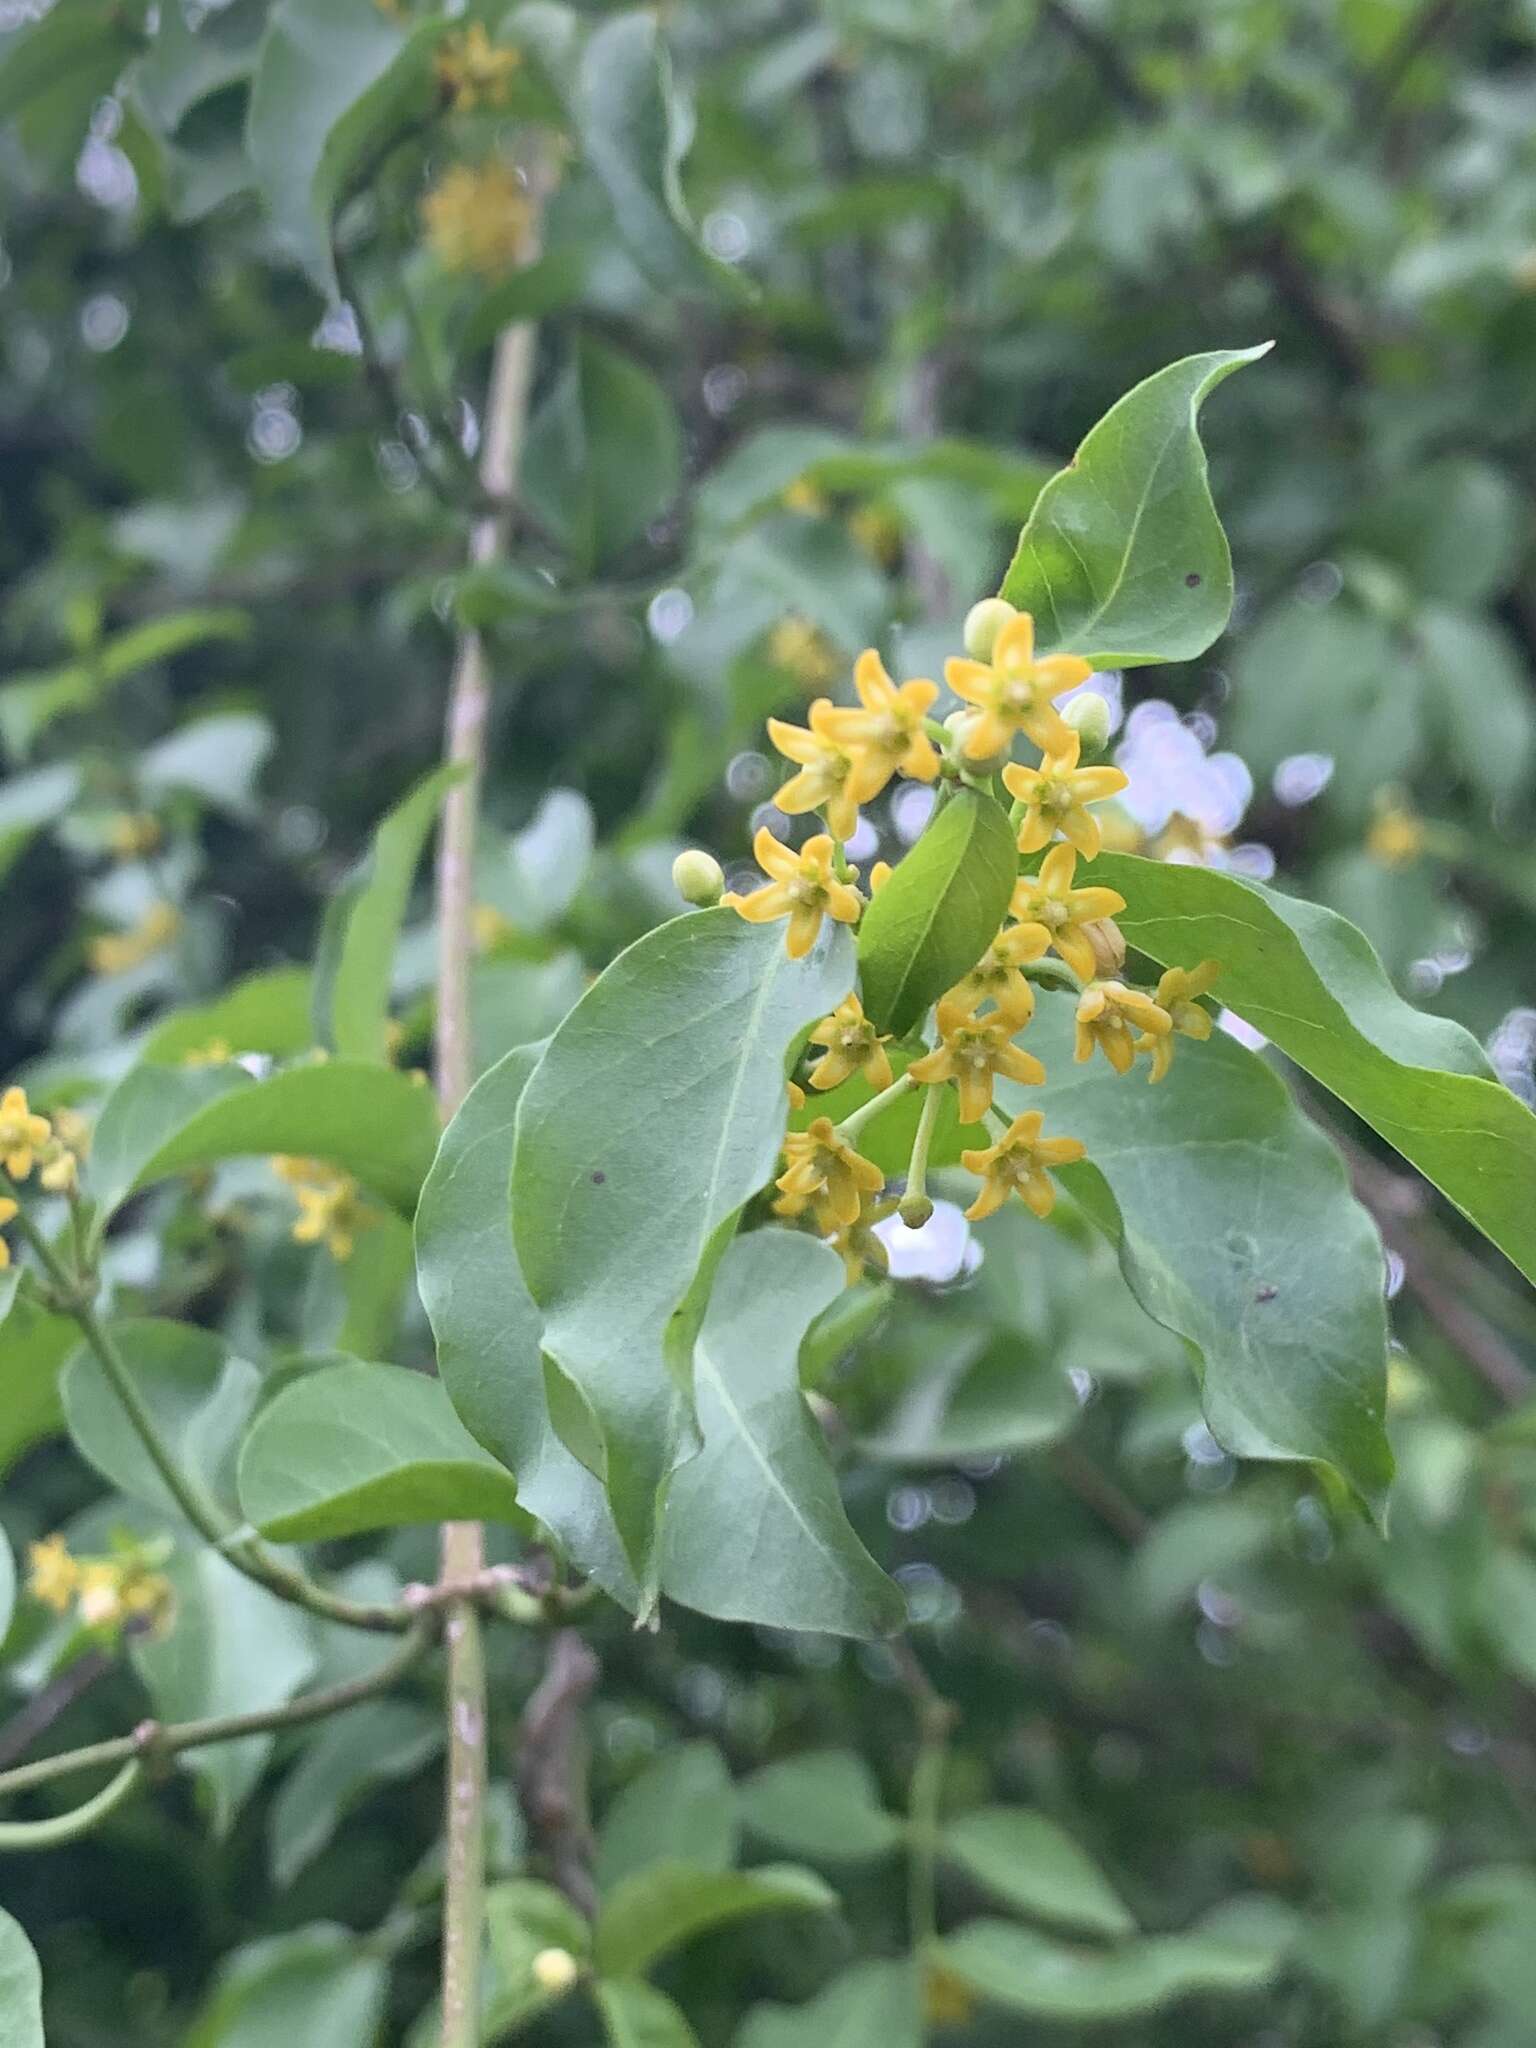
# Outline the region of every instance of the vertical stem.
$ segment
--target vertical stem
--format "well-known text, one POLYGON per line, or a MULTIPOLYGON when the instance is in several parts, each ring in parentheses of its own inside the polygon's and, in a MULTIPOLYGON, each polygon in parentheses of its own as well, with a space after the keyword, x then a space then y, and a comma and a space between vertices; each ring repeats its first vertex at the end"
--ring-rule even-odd
POLYGON ((938 1693, 906 1638, 899 1638, 891 1645, 899 1680, 911 1703, 917 1723, 918 1747, 908 1794, 908 1894, 909 1934, 914 1958, 923 1969, 937 1936, 936 1880, 944 1779, 948 1758, 949 1738, 956 1719, 955 1706, 938 1693))
MULTIPOLYGON (((481 1944, 484 1886, 487 1699, 480 1617, 472 1599, 453 1602, 446 1617, 448 1739, 441 2048, 479 2048, 481 1944)), ((467 771, 446 797, 435 878, 439 929, 435 1082, 444 1118, 456 1112, 474 1077, 469 1013, 469 975, 473 946, 473 857, 490 703, 489 677, 483 640, 477 629, 466 629, 460 636, 449 692, 444 757, 467 771)), ((537 334, 528 322, 505 328, 496 343, 484 423, 479 477, 494 506, 473 527, 470 552, 474 565, 490 562, 505 551, 511 496, 520 461, 537 334)), ((476 1522, 444 1523, 440 1540, 440 1583, 451 1585, 473 1578, 484 1566, 483 1528, 476 1522)))

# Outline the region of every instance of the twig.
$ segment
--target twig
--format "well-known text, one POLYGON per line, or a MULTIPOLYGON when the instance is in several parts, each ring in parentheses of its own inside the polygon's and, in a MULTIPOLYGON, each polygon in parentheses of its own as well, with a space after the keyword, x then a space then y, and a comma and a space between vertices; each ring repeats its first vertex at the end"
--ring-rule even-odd
POLYGON ((415 1622, 397 1648, 369 1673, 268 1709, 167 1725, 148 1719, 127 1736, 113 1738, 23 1765, 0 1776, 0 1798, 11 1796, 78 1771, 122 1764, 135 1757, 150 1760, 170 1757, 194 1748, 304 1724, 333 1715, 388 1689, 419 1660, 436 1635, 429 1618, 415 1622))
POLYGON ((1049 1454, 1049 1462, 1058 1479, 1114 1533, 1133 1548, 1143 1541, 1151 1526, 1150 1518, 1117 1484, 1074 1445, 1068 1442, 1056 1445, 1049 1454))
POLYGON ((103 1648, 93 1648, 85 1652, 33 1696, 0 1729, 0 1771, 15 1763, 60 1717, 117 1666, 117 1660, 103 1648))
MULTIPOLYGON (((478 2048, 484 1878, 487 1702, 479 1615, 473 1601, 465 1598, 449 1608, 447 1624, 449 1710, 441 2048, 478 2048)), ((438 950, 435 1074, 438 1101, 445 1118, 453 1116, 474 1078, 468 986, 473 949, 473 857, 491 703, 485 644, 478 629, 466 628, 460 636, 448 697, 443 758, 467 771, 447 794, 439 843, 436 878, 438 950)), ((525 321, 503 329, 494 351, 479 472, 480 484, 500 509, 482 514, 471 531, 470 557, 476 567, 501 557, 507 542, 507 511, 520 462, 536 346, 536 329, 525 321)), ((446 1586, 475 1579, 485 1568, 483 1529, 475 1522, 445 1523, 440 1540, 440 1579, 446 1586)))
POLYGON ((1367 132, 1379 125, 1419 57, 1451 28, 1462 9, 1462 0, 1429 0, 1405 23, 1389 47, 1381 63, 1363 79, 1356 99, 1355 122, 1357 132, 1367 132))
POLYGON ((590 1867, 593 1845, 586 1800, 586 1764, 581 1716, 583 1705, 597 1683, 601 1668, 593 1651, 575 1630, 562 1630, 551 1639, 545 1673, 527 1702, 520 1725, 516 1772, 517 1792, 528 1830, 555 1885, 589 1918, 595 1915, 597 1900, 590 1867))

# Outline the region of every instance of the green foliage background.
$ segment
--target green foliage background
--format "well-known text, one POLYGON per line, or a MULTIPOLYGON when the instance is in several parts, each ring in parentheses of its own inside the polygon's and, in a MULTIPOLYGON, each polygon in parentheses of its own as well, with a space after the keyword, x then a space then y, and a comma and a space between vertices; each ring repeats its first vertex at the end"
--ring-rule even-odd
MULTIPOLYGON (((150 1032, 165 1068, 223 1034, 281 1055, 312 1042, 310 959, 338 1053, 374 1058, 369 990, 388 985, 409 1067, 430 1042, 431 937, 408 816, 391 849, 408 928, 397 956, 324 934, 380 819, 433 765, 456 626, 485 631, 496 687, 480 899, 498 914, 474 976, 477 1065, 544 1036, 616 950, 677 910, 667 872, 685 839, 737 866, 774 779, 760 733, 876 642, 904 674, 933 672, 973 598, 998 586, 1040 485, 1123 389, 1184 354, 1277 342, 1214 396, 1202 424, 1238 576, 1231 631, 1190 667, 1127 671, 1126 702, 1175 707, 1135 727, 1154 785, 1243 788, 1190 753, 1240 754, 1253 784, 1219 836, 1364 927, 1404 995, 1473 1031, 1517 1094, 1533 1096, 1532 492, 1536 485, 1536 13, 1529 6, 1231 0, 1184 12, 1123 0, 679 4, 664 11, 686 218, 668 205, 665 86, 648 17, 578 8, 585 56, 563 68, 554 9, 470 10, 528 53, 509 109, 437 119, 381 154, 396 115, 368 92, 400 34, 369 0, 136 9, 69 0, 0 42, 3 191, 0 1067, 52 1102, 93 1095, 150 1032), (530 119, 573 131, 535 270, 495 283, 445 272, 419 231, 422 192, 530 119), (465 570, 466 466, 493 332, 523 312, 542 321, 520 527, 510 564, 465 570), (93 970, 89 945, 167 898, 184 917, 174 944, 119 974, 93 970), (151 859, 111 858, 110 819, 150 809, 166 827, 151 859), (159 1021, 262 973, 246 1011, 159 1021), (1386 858, 1385 809, 1421 821, 1406 857, 1386 858)), ((997 1217, 974 1272, 849 1296, 858 1342, 802 1351, 801 1378, 835 1405, 842 1489, 857 1531, 906 1592, 915 1654, 959 1717, 945 1784, 939 1913, 997 2003, 962 2001, 935 2036, 963 2048, 1028 2040, 1517 2048, 1536 1999, 1532 1302, 1515 1273, 1366 1131, 1328 1112, 1392 1256, 1394 1499, 1389 1543, 1307 1467, 1235 1466, 1204 1426, 1182 1343, 1148 1320, 1087 1228, 997 1217), (1108 1875, 1050 1863, 1060 1838, 1016 1840, 979 1811, 1007 1805, 1053 1818, 1108 1875)), ((344 1720, 180 1774, 56 1856, 0 1859, 0 1899, 37 1944, 55 2048, 406 2043, 432 1996, 440 1728, 427 1680, 344 1720)), ((794 1859, 777 1906, 678 1946, 654 1974, 708 2048, 907 2042, 905 1813, 919 1732, 896 1652, 666 1609, 656 1636, 603 1600, 587 1624, 603 1673, 587 1714, 608 1957, 646 1954, 629 1880, 665 1854, 705 1870, 794 1859)), ((300 1356, 431 1357, 404 1218, 381 1210, 344 1266, 291 1242, 287 1191, 253 1160, 137 1196, 108 1242, 117 1310, 217 1330, 266 1382, 300 1356)), ((146 1648, 89 1690, 48 1741, 116 1734, 184 1688, 186 1713, 270 1699, 355 1669, 353 1638, 267 1609, 207 1554, 176 1567, 188 1655, 169 1678, 146 1648)), ((0 1328, 0 1447, 10 1539, 138 1525, 134 1480, 91 1444, 89 1385, 54 1389, 62 1348, 25 1303, 0 1328)), ((580 1926, 547 1925, 510 1791, 518 1716, 542 1666, 537 1636, 495 1635, 497 2039, 643 2041, 656 2013, 517 2005, 532 1946, 579 1946, 580 1926)), ((433 1572, 429 1530, 296 1524, 273 1504, 275 1534, 326 1536, 361 1599, 433 1572)), ((18 1712, 62 1647, 23 1599, 0 1674, 18 1712)), ((339 1112, 357 1145, 412 1108, 408 1084, 373 1067, 339 1112)), ((468 1439, 443 1441, 449 1498, 501 1480, 468 1439)))

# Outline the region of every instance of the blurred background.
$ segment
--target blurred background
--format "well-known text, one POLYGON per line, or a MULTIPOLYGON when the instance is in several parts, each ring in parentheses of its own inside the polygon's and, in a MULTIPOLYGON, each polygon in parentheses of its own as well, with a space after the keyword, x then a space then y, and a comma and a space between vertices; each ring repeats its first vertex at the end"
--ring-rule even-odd
MULTIPOLYGON (((473 1004, 480 1062, 547 1033, 613 951, 677 907, 668 872, 681 843, 710 846, 735 878, 780 777, 761 724, 846 685, 858 649, 878 644, 898 674, 938 674, 970 603, 995 589, 1038 487, 1122 390, 1183 353, 1277 342, 1214 396, 1201 422, 1238 575, 1232 630, 1191 667, 1102 677, 1129 783, 1110 843, 1296 886, 1360 923, 1406 997, 1469 1026, 1515 1092, 1536 1101, 1536 584, 1536 8, 1527 0, 948 0, 681 0, 660 10, 690 140, 682 180, 704 254, 670 286, 638 268, 588 161, 562 159, 536 271, 518 274, 503 141, 540 107, 535 76, 391 149, 342 215, 331 303, 293 264, 240 145, 265 0, 162 0, 157 12, 60 0, 88 30, 40 82, 21 60, 37 8, 0 3, 0 871, 0 1071, 55 1105, 91 1097, 160 1017, 257 973, 307 1044, 305 977, 324 907, 380 815, 434 760, 456 629, 484 631, 496 683, 473 1004), (542 320, 517 540, 507 565, 466 572, 463 480, 496 327, 523 313, 542 320)), ((1535 1305, 1512 1271, 1339 1110, 1332 1128, 1388 1248, 1399 1491, 1387 1545, 1305 1471, 1237 1467, 1205 1429, 1182 1346, 1137 1309, 1102 1243, 1004 1215, 973 1235, 950 1204, 922 1234, 885 1225, 896 1282, 852 1295, 858 1345, 806 1377, 833 1401, 850 1502, 865 1538, 908 1590, 917 1654, 961 1714, 949 1797, 1026 1800, 1071 1826, 1152 1930, 1258 1895, 1286 1930, 1284 1965, 1248 1990, 1082 2019, 1106 2043, 1525 2048, 1536 2003, 1535 1305)), ((298 1747, 211 1837, 183 1780, 76 1849, 0 1869, 0 1892, 42 1951, 57 2048, 260 2048, 262 2010, 317 2042, 404 2041, 431 1983, 414 1916, 432 1893, 437 1784, 427 1713, 317 1764, 298 1747), (227 1994, 229 1957, 259 1975, 335 1922, 393 1959, 380 2028, 227 1994)), ((589 1712, 597 1809, 682 1738, 716 1743, 739 1775, 827 1747, 856 1752, 895 1808, 913 1755, 912 1709, 890 1650, 728 1629, 679 1612, 640 1638, 616 1611, 595 1625, 605 1675, 589 1712)), ((119 1302, 226 1330, 261 1363, 329 1348, 426 1358, 406 1226, 378 1216, 347 1259, 292 1242, 292 1191, 255 1161, 150 1200, 111 1247, 119 1302)), ((666 1979, 708 2048, 734 2040, 753 2001, 804 1999, 849 1957, 901 1946, 902 1874, 877 1852, 839 1873, 844 1920, 713 1938, 666 1979)), ((9 1392, 0 1333, 2 1514, 16 1545, 102 1509, 100 1484, 64 1450, 48 1393, 9 1392)), ((418 1065, 429 1045, 432 938, 424 895, 398 968, 399 1059, 418 1065)), ((112 1659, 49 1740, 115 1732, 144 1711, 133 1674, 112 1659)), ((958 2044, 1081 2039, 1081 2025, 990 2017, 960 1997, 931 2017, 958 2044)), ((0 1680, 14 1715, 59 1666, 60 1642, 24 1608, 0 1680)), ((927 792, 910 785, 876 806, 853 857, 894 859, 922 827, 927 792)), ((501 1645, 508 1737, 538 1650, 501 1645)), ((790 1819, 758 1802, 763 1842, 816 1860, 790 1819)), ((401 1538, 358 1568, 421 1571, 425 1538, 401 1538)), ((472 9, 514 48, 537 10, 472 9)), ((579 2018, 554 2017, 519 2038, 585 2042, 579 2018)))

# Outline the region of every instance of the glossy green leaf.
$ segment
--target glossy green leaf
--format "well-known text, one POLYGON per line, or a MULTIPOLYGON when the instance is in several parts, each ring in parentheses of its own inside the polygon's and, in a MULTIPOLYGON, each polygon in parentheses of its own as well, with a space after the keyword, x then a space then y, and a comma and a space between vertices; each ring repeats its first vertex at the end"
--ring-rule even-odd
POLYGON ((925 2038, 918 1971, 912 1962, 864 1961, 845 1972, 813 2000, 797 2008, 762 2005, 754 2007, 734 2039, 733 2048, 923 2048, 925 2038))
POLYGON ((23 1929, 10 1914, 0 1907, 0 2048, 45 2048, 41 2008, 41 1974, 34 1951, 23 1929))
POLYGON ((1352 1197, 1340 1157, 1262 1060, 1220 1032, 1203 1044, 1182 1044, 1167 1079, 1153 1088, 1141 1069, 1116 1077, 1098 1054, 1088 1066, 1073 1063, 1073 998, 1043 992, 1026 1040, 1048 1069, 1043 1087, 1001 1083, 997 1095, 1010 1114, 1040 1109, 1048 1134, 1078 1136, 1088 1147, 1088 1163, 1063 1172, 1063 1183, 1120 1245, 1122 1269, 1141 1306, 1196 1347, 1206 1416, 1217 1438, 1239 1456, 1329 1462, 1379 1511, 1392 1468, 1383 1430, 1386 1342, 1382 1254, 1375 1227, 1352 1197))
MULTIPOLYGON (((167 1635, 137 1638, 130 1654, 159 1718, 168 1722, 259 1710, 283 1704, 311 1680, 316 1660, 312 1637, 303 1613, 252 1582, 211 1549, 197 1546, 177 1550, 165 1568, 174 1593, 174 1625, 167 1635)), ((180 1753, 176 1763, 198 1779, 215 1833, 224 1834, 259 1780, 272 1750, 273 1736, 260 1734, 180 1753)), ((114 1507, 101 1534, 128 1520, 114 1507)), ((144 1521, 132 1525, 152 1534, 157 1524, 144 1521)))
POLYGON ((324 292, 335 295, 336 281, 330 243, 331 215, 353 167, 381 137, 430 105, 432 51, 444 28, 441 19, 430 19, 411 29, 369 0, 279 0, 268 21, 252 83, 246 125, 246 149, 280 244, 324 292))
POLYGON ((72 1320, 43 1309, 15 1266, 0 1276, 0 1480, 30 1447, 62 1428, 64 1419, 57 1385, 64 1364, 79 1342, 78 1326, 72 1320))
POLYGON ((812 1872, 789 1865, 768 1865, 748 1871, 718 1872, 679 1862, 663 1862, 629 1877, 604 1901, 596 1926, 594 1953, 599 1969, 607 1976, 641 1975, 666 1953, 721 1925, 758 1914, 834 1910, 837 1896, 812 1872))
POLYGON ((788 960, 780 928, 751 926, 725 907, 678 918, 646 935, 613 962, 557 1030, 527 1086, 518 1113, 512 1180, 513 1237, 531 1296, 545 1313, 544 1347, 589 1407, 591 1442, 571 1446, 601 1471, 625 1544, 642 1582, 652 1577, 659 1492, 689 1443, 689 1376, 710 1268, 737 1213, 774 1172, 785 1121, 784 1062, 795 1035, 841 1000, 853 981, 852 947, 844 931, 827 932, 805 960, 788 960))
POLYGON ((412 1776, 439 1751, 443 1740, 442 1716, 426 1707, 406 1700, 382 1699, 365 1702, 319 1727, 282 1780, 268 1815, 268 1855, 273 1884, 284 1889, 326 1848, 346 1814, 377 1786, 412 1776))
POLYGON ((986 2001, 1034 2018, 1067 2022, 1113 2021, 1149 2012, 1197 1991, 1237 1993, 1258 1989, 1275 1977, 1292 1931, 1282 1910, 1257 1901, 1251 1910, 1239 1903, 1211 1916, 1199 1930, 1101 1948, 1076 1948, 1031 1929, 996 1920, 973 1921, 938 1945, 937 1959, 986 2001))
POLYGON ((610 2048, 698 2048, 697 2038, 681 2010, 664 1994, 642 1981, 622 1979, 597 1984, 594 1994, 610 2048))
POLYGON ((712 1743, 697 1741, 678 1745, 663 1752, 619 1793, 602 1821, 595 1860, 595 1875, 601 1893, 611 1892, 620 1882, 659 1861, 681 1861, 703 1870, 729 1870, 735 1862, 737 1829, 735 1792, 723 1758, 712 1743))
POLYGON ((858 965, 864 1011, 882 1030, 902 1035, 918 1023, 929 1006, 974 966, 1001 926, 1018 873, 1016 848, 1006 812, 992 797, 962 788, 951 797, 872 900, 859 926, 858 965))
POLYGON ((800 1345, 813 1319, 839 1297, 846 1283, 841 1260, 831 1248, 790 1230, 764 1229, 732 1242, 720 1263, 694 1353, 694 1392, 703 1449, 673 1475, 664 1515, 661 1584, 670 1597, 715 1616, 772 1626, 868 1637, 898 1629, 905 1618, 905 1599, 867 1553, 846 1519, 822 1430, 806 1407, 797 1371, 800 1345))
POLYGON ((1191 659, 1209 647, 1226 626, 1234 594, 1229 549, 1211 497, 1196 421, 1203 401, 1226 376, 1268 352, 1269 343, 1245 350, 1216 351, 1184 358, 1135 386, 1090 430, 1071 462, 1041 490, 1002 585, 1001 596, 1034 616, 1041 649, 1077 652, 1102 668, 1191 659))
MULTIPOLYGON (((232 1356, 221 1339, 192 1325, 153 1318, 112 1324, 110 1336, 178 1469, 188 1479, 214 1514, 235 1504, 234 1455, 258 1400, 262 1375, 252 1363, 232 1356)), ((60 1384, 66 1422, 77 1450, 102 1476, 129 1496, 161 1512, 179 1513, 171 1493, 144 1448, 93 1350, 81 1345, 66 1366, 60 1384)))
POLYGON ((972 1811, 948 1823, 941 1838, 941 1853, 1001 1902, 1028 1916, 1085 1933, 1115 1938, 1135 1933, 1135 1921, 1104 1875, 1076 1841, 1045 1815, 1024 1808, 997 1806, 972 1811))
POLYGON ((341 886, 328 912, 314 983, 315 1024, 320 1039, 342 1059, 388 1064, 390 995, 395 956, 421 854, 449 787, 461 777, 460 769, 445 766, 424 778, 379 822, 367 857, 341 886))
POLYGON ((422 1191, 416 1219, 417 1286, 436 1338, 440 1378, 461 1419, 474 1437, 516 1475, 518 1503, 542 1522, 573 1564, 631 1609, 639 1597, 600 1483, 570 1452, 554 1430, 546 1403, 540 1315, 522 1279, 513 1243, 508 1197, 517 1106, 542 1049, 528 1046, 511 1052, 479 1080, 448 1127, 422 1191))
POLYGON ((877 1783, 867 1763, 852 1751, 828 1750, 796 1756, 766 1766, 742 1781, 737 1790, 745 1825, 776 1848, 814 1863, 837 1865, 875 1860, 891 1853, 903 1839, 903 1825, 884 1808, 877 1783))
MULTIPOLYGON (((501 2038, 536 2014, 560 2001, 566 1994, 547 1990, 535 1977, 533 1965, 539 1953, 551 1948, 563 1949, 577 1958, 585 1958, 591 1947, 591 1926, 564 1895, 551 1885, 526 1878, 494 1884, 485 1897, 489 1963, 484 2035, 488 2040, 501 2038)), ((438 2042, 436 2029, 421 2036, 422 2044, 438 2042)), ((413 2033, 412 2048, 419 2038, 413 2033)))
POLYGON ((281 967, 255 974, 235 983, 225 994, 209 1002, 171 1012, 154 1026, 139 1055, 146 1064, 180 1066, 189 1054, 201 1054, 220 1042, 234 1055, 258 1053, 281 1059, 302 1052, 312 1045, 309 972, 301 967, 281 967))
POLYGON ((717 292, 736 283, 699 245, 683 201, 678 170, 690 132, 678 102, 670 58, 654 15, 638 8, 601 23, 588 37, 575 81, 573 112, 582 153, 608 196, 626 253, 658 291, 717 292))
POLYGON ((439 1123, 431 1092, 393 1069, 340 1061, 294 1067, 255 1082, 238 1064, 198 1069, 143 1066, 130 1071, 107 1098, 96 1129, 86 1177, 88 1191, 108 1215, 133 1192, 164 1177, 238 1156, 284 1154, 318 1158, 355 1176, 370 1192, 409 1214, 436 1147, 439 1123))
POLYGON ((518 1520, 514 1482, 503 1466, 469 1437, 440 1382, 402 1367, 351 1360, 305 1374, 277 1393, 259 1414, 239 1454, 239 1493, 243 1512, 265 1534, 283 1540, 314 1540, 409 1524, 450 1519, 518 1520))
POLYGON ((586 566, 601 562, 631 543, 671 503, 681 480, 681 429, 671 400, 649 371, 606 345, 582 338, 565 370, 531 422, 523 468, 523 487, 532 508, 586 566))
POLYGON ((1476 1040, 1457 1023, 1416 1010, 1397 997, 1366 939, 1345 920, 1330 911, 1233 875, 1200 866, 1156 863, 1129 856, 1103 855, 1093 875, 1125 894, 1129 910, 1120 921, 1130 941, 1164 965, 1192 966, 1210 956, 1223 963, 1215 996, 1255 1027, 1401 1152, 1528 1276, 1536 1281, 1536 1115, 1498 1080, 1476 1040))
POLYGON ((388 1972, 386 1959, 363 1943, 351 1929, 320 1923, 257 1941, 235 1951, 222 1968, 213 1992, 185 2038, 184 2048, 296 2048, 299 2043, 325 2044, 325 2048, 373 2048, 384 2005, 388 1972))

